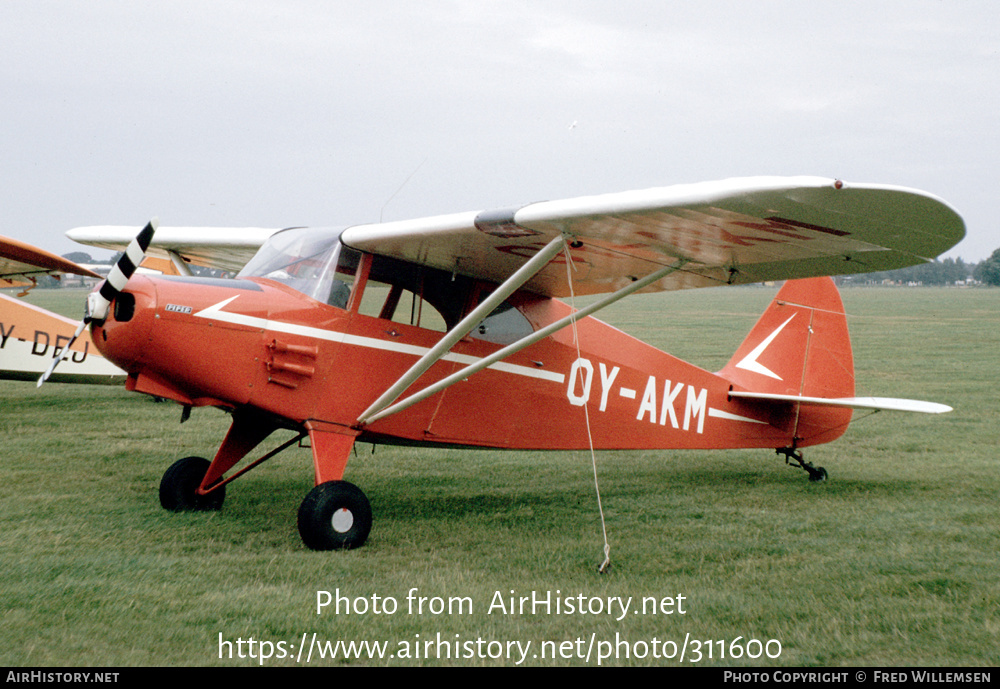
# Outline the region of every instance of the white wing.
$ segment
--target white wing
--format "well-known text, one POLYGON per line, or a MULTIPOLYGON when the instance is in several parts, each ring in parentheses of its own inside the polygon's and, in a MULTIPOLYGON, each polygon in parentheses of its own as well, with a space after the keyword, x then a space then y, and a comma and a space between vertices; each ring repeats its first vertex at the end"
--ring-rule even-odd
MULTIPOLYGON (((362 250, 498 282, 506 278, 553 237, 564 232, 581 245, 572 252, 576 293, 609 292, 667 265, 683 262, 684 268, 668 276, 650 289, 672 289, 887 270, 926 262, 955 245, 966 233, 962 218, 941 199, 916 190, 880 185, 854 185, 818 177, 762 177, 730 180, 535 203, 519 208, 463 213, 415 220, 353 226, 342 233, 343 243, 362 250)), ((528 289, 552 296, 568 295, 565 266, 554 261, 527 284, 528 289)))
MULTIPOLYGON (((167 227, 160 226, 157 231, 147 255, 159 258, 171 258, 171 253, 187 262, 202 266, 237 272, 252 258, 259 248, 278 228, 167 227)), ((122 252, 136 235, 137 226, 89 226, 72 229, 65 234, 73 240, 83 244, 122 252)))
MULTIPOLYGON (((646 290, 664 290, 888 270, 925 262, 948 250, 964 237, 965 225, 958 213, 941 199, 921 191, 884 185, 850 184, 819 177, 758 177, 676 186, 536 203, 517 208, 469 212, 403 221, 352 226, 342 232, 342 241, 353 248, 500 283, 511 275, 553 238, 564 232, 578 246, 572 250, 574 288, 578 294, 611 292, 669 265, 684 265, 646 290)), ((277 228, 159 228, 149 255, 167 257, 172 253, 194 264, 238 271, 277 228)), ((136 228, 105 226, 72 229, 67 235, 84 244, 118 250, 125 248, 136 228)), ((528 289, 551 296, 569 295, 565 264, 557 258, 525 285, 528 289)))

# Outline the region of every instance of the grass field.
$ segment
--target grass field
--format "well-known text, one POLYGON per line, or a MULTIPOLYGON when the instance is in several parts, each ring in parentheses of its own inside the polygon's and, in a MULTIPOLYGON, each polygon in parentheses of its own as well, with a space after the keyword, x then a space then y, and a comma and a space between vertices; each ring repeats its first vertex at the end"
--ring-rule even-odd
MULTIPOLYGON (((180 408, 115 388, 1 383, 3 444, 0 454, 0 662, 4 665, 256 665, 263 650, 269 666, 293 665, 303 639, 388 642, 385 659, 316 659, 315 665, 515 665, 522 653, 507 642, 530 643, 524 665, 597 665, 599 653, 618 652, 605 665, 996 665, 1000 659, 1000 478, 996 450, 1000 436, 1000 290, 845 289, 854 346, 859 394, 923 398, 954 406, 944 417, 882 413, 857 420, 842 440, 807 451, 807 459, 827 468, 831 480, 816 485, 768 451, 599 453, 598 469, 611 549, 611 570, 599 576, 602 542, 589 455, 582 453, 511 453, 360 446, 344 477, 362 487, 372 502, 376 525, 364 549, 320 554, 304 549, 295 526, 296 510, 313 483, 309 450, 294 448, 229 487, 226 505, 217 513, 168 514, 159 507, 157 489, 162 472, 179 456, 213 454, 229 424, 223 412, 201 408, 181 427, 180 408), (552 593, 564 608, 512 614, 490 604, 514 596, 552 593), (354 611, 316 613, 317 591, 337 592, 354 601, 354 611), (607 614, 609 597, 634 598, 628 614, 607 614), (648 609, 648 601, 674 598, 673 614, 648 609), (410 610, 407 595, 425 597, 422 614, 410 610), (566 598, 577 606, 583 597, 586 613, 565 614, 566 598)), ((602 319, 711 371, 722 366, 775 292, 767 288, 739 288, 635 297, 604 312, 602 319)), ((32 301, 74 315, 80 307, 80 293, 35 290, 32 301)))

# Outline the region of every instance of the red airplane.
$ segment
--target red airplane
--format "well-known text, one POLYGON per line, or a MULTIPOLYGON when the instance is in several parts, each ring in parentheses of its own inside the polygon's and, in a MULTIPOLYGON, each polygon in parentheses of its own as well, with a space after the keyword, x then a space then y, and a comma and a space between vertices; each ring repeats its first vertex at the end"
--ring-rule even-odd
MULTIPOLYGON (((167 510, 220 509, 228 482, 308 436, 315 468, 315 485, 297 512, 300 536, 311 549, 353 548, 364 544, 373 521, 365 493, 342 478, 354 442, 517 449, 594 449, 773 448, 820 481, 827 472, 804 461, 801 448, 831 441, 845 433, 854 407, 943 413, 947 406, 908 400, 855 397, 852 355, 843 305, 829 275, 878 271, 926 262, 956 244, 966 231, 959 215, 937 197, 903 188, 802 177, 741 179, 539 203, 516 208, 332 229, 291 229, 271 234, 235 279, 130 276, 153 240, 154 223, 144 228, 99 292, 91 293, 87 318, 97 348, 127 373, 127 389, 174 400, 186 408, 212 405, 232 412, 232 426, 212 460, 184 457, 167 470, 160 485, 160 501, 167 510), (590 314, 634 292, 772 281, 787 281, 725 368, 714 374, 677 359, 592 318, 590 314), (296 436, 238 471, 229 473, 256 447, 278 429, 291 429, 296 436), (559 297, 606 294, 576 312, 559 297)), ((160 246, 184 257, 184 242, 165 230, 160 246)), ((190 255, 199 255, 198 236, 188 237, 190 255)))

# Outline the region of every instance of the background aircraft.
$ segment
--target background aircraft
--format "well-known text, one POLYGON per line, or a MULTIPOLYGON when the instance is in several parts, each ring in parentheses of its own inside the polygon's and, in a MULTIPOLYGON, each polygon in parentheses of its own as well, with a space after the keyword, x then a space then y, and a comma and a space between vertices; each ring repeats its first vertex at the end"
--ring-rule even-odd
MULTIPOLYGON (((232 426, 212 461, 190 456, 169 467, 160 484, 161 505, 170 510, 220 508, 229 482, 297 441, 309 438, 317 484, 300 506, 297 525, 307 547, 321 549, 361 546, 368 536, 372 515, 365 493, 342 478, 354 442, 519 449, 774 448, 820 481, 827 473, 804 462, 800 448, 831 441, 846 431, 853 407, 941 413, 949 408, 919 401, 854 397, 853 361, 843 308, 832 280, 817 276, 885 270, 926 261, 949 249, 964 236, 964 222, 944 201, 916 190, 808 177, 730 180, 533 204, 523 207, 335 229, 270 230, 265 244, 234 280, 132 276, 150 244, 180 258, 226 250, 225 242, 201 230, 188 248, 177 233, 155 239, 153 223, 139 234, 99 292, 90 295, 86 320, 101 351, 128 373, 128 389, 175 400, 186 407, 213 405, 232 411, 232 426), (596 311, 639 290, 665 290, 789 279, 724 369, 712 374, 658 351, 589 316, 596 311), (226 475, 274 430, 294 430, 295 437, 236 472, 226 475), (576 295, 606 295, 576 311, 558 299, 576 295)), ((84 228, 69 234, 90 244, 121 248, 118 230, 84 228)))
MULTIPOLYGON (((66 343, 72 341, 71 350, 57 372, 50 379, 54 382, 95 384, 122 384, 125 380, 125 373, 105 359, 93 345, 87 332, 74 341, 75 321, 4 293, 0 292, 0 379, 36 381, 59 354, 66 343)), ((68 274, 96 280, 105 278, 113 266, 104 264, 82 265, 12 238, 0 237, 0 287, 25 287, 17 296, 22 297, 35 287, 39 276, 46 275, 59 279, 68 274)), ((147 273, 180 275, 174 262, 168 258, 150 256, 143 261, 140 270, 147 273)))
POLYGON ((0 237, 0 287, 29 286, 29 288, 35 285, 37 276, 50 275, 58 279, 63 273, 68 273, 96 278, 100 276, 92 271, 54 254, 12 238, 0 237))
MULTIPOLYGON (((0 292, 0 379, 36 380, 73 336, 76 323, 69 319, 24 302, 0 292)), ((78 275, 97 279, 101 277, 98 273, 49 252, 11 238, 0 237, 0 287, 27 287, 19 296, 23 296, 37 284, 37 277, 48 274, 58 279, 65 274, 78 275)), ((74 342, 63 366, 51 379, 55 382, 121 384, 125 379, 124 372, 103 358, 90 341, 89 333, 74 342)))

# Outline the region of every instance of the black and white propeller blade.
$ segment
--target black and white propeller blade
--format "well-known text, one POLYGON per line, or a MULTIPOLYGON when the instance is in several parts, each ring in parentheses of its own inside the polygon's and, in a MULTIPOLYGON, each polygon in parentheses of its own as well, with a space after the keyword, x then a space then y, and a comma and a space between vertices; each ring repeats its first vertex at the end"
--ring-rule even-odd
POLYGON ((144 258, 158 225, 158 220, 154 217, 131 242, 98 290, 88 295, 84 318, 79 324, 73 336, 39 379, 36 386, 40 387, 51 375, 60 362, 69 356, 71 346, 87 326, 93 322, 102 323, 107 317, 111 303, 121 292, 144 258))

